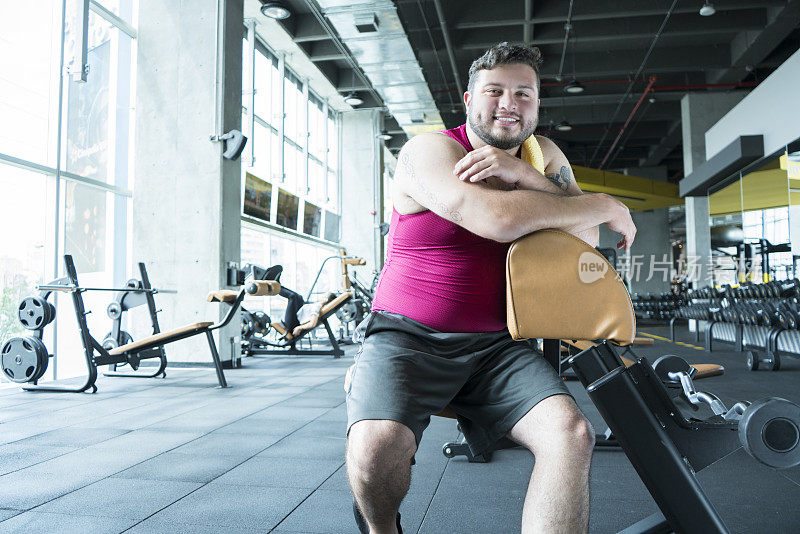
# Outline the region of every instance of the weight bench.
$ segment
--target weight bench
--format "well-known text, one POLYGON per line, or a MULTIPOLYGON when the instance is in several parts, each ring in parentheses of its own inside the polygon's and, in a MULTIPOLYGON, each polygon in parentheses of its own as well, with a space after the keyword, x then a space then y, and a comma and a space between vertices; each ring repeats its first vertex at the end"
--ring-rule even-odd
POLYGON ((298 336, 293 336, 291 332, 286 330, 281 323, 275 322, 270 324, 281 336, 280 342, 275 343, 262 339, 256 340, 259 344, 267 346, 253 346, 251 338, 251 345, 245 349, 248 355, 332 355, 338 360, 344 353, 332 331, 328 319, 334 314, 352 298, 352 293, 348 291, 343 293, 321 308, 317 325, 312 325, 310 321, 300 325, 302 330, 298 336), (331 349, 299 349, 296 344, 312 331, 319 325, 324 326, 331 345, 331 349))
POLYGON ((230 290, 221 290, 210 292, 206 298, 207 302, 224 302, 230 304, 230 309, 222 321, 215 324, 211 321, 206 321, 194 323, 153 335, 125 345, 120 346, 108 351, 108 355, 113 357, 124 356, 133 369, 137 369, 140 358, 147 356, 150 351, 159 350, 163 345, 202 334, 206 336, 220 387, 225 388, 227 385, 212 332, 229 324, 238 310, 241 303, 246 293, 253 295, 273 295, 280 291, 280 283, 272 281, 256 281, 237 292, 230 290))
POLYGON ((628 346, 634 341, 635 317, 627 290, 611 269, 601 278, 589 283, 582 282, 578 275, 583 262, 606 261, 588 245, 567 233, 544 229, 512 243, 507 260, 507 316, 509 329, 515 339, 545 338, 545 355, 556 369, 560 362, 560 339, 581 341, 605 340, 598 344, 591 343, 568 361, 639 475, 661 511, 629 527, 624 533, 698 532, 723 534, 729 531, 695 477, 696 472, 742 447, 758 461, 775 468, 793 467, 800 463, 800 406, 782 399, 766 399, 752 403, 738 403, 729 410, 712 394, 695 391, 692 381, 698 371, 677 356, 662 356, 651 366, 645 357, 627 365, 617 354, 614 346, 628 346), (678 399, 695 410, 706 403, 716 415, 705 420, 686 418, 676 404, 678 399))

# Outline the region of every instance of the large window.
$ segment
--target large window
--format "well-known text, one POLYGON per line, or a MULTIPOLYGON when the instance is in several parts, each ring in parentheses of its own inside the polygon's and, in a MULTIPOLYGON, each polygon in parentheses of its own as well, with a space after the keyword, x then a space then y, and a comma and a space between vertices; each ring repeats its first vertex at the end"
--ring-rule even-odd
POLYGON ((326 101, 315 94, 306 81, 298 76, 255 35, 255 25, 250 25, 243 46, 243 131, 251 133, 251 143, 243 157, 242 185, 244 193, 243 216, 246 221, 264 225, 268 229, 276 228, 309 238, 317 246, 336 243, 340 236, 339 193, 338 114, 328 106, 326 101), (261 205, 257 208, 252 204, 257 195, 261 205), (271 194, 256 194, 256 190, 269 190, 271 194))
MULTIPOLYGON (((19 334, 30 335, 17 323, 17 308, 22 298, 37 294, 35 286, 64 275, 63 254, 72 254, 81 284, 122 284, 127 279, 128 237, 132 178, 129 174, 136 54, 136 0, 92 0, 86 21, 75 0, 44 0, 32 3, 4 2, 0 8, 0 155, 0 226, 4 229, 0 241, 0 343, 19 334), (88 39, 86 79, 80 81, 81 56, 77 37, 85 27, 88 39)), ((79 336, 70 298, 57 299, 57 333, 52 326, 45 329, 47 349, 55 354, 44 380, 74 376, 85 372, 79 336)), ((99 336, 110 327, 104 312, 109 295, 87 294, 83 294, 87 310, 97 311, 87 317, 92 332, 99 336)))

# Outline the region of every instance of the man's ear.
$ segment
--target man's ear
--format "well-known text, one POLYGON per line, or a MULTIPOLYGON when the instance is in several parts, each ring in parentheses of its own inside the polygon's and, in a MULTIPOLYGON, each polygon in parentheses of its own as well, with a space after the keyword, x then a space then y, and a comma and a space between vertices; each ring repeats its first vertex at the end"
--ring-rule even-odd
POLYGON ((466 107, 469 107, 471 99, 471 95, 469 91, 468 91, 464 93, 463 98, 464 103, 466 107))

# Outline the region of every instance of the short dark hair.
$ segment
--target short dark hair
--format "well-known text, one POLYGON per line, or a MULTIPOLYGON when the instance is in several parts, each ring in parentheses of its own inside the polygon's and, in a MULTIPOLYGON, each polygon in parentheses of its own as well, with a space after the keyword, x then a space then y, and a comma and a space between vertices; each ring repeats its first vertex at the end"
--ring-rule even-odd
POLYGON ((540 75, 539 68, 543 61, 541 51, 536 47, 531 47, 515 45, 509 45, 508 42, 502 42, 491 47, 480 57, 475 60, 471 65, 469 70, 468 91, 473 91, 478 72, 482 70, 490 70, 499 65, 518 64, 524 64, 530 66, 534 71, 536 75, 536 85, 538 93, 540 86, 540 75))

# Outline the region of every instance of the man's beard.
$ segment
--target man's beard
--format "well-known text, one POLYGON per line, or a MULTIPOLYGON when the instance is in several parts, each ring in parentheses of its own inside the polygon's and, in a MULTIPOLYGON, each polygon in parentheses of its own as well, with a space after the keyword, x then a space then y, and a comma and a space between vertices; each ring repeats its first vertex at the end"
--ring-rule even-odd
POLYGON ((494 119, 493 116, 487 121, 480 122, 475 114, 468 112, 468 123, 471 128, 482 141, 501 150, 505 150, 522 145, 534 132, 538 121, 538 117, 528 122, 523 122, 520 117, 520 131, 517 135, 509 133, 502 136, 495 135, 491 130, 494 119))

